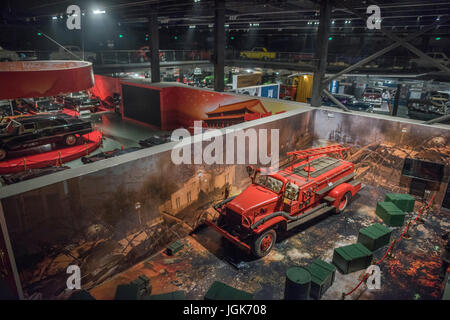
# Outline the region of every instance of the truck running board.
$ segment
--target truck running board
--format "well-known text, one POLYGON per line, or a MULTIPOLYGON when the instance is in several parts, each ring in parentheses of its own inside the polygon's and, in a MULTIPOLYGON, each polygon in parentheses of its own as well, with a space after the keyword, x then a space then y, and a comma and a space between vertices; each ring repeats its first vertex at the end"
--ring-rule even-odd
POLYGON ((310 213, 305 214, 305 216, 287 224, 287 231, 291 230, 291 229, 309 221, 317 217, 327 213, 330 211, 335 209, 335 207, 333 206, 327 206, 319 205, 318 207, 313 209, 310 213))

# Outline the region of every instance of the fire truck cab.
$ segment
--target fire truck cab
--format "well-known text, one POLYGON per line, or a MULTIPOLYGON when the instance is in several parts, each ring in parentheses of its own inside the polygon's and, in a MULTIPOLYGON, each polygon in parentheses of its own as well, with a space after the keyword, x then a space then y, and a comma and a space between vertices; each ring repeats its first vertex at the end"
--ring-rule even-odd
POLYGON ((350 162, 337 158, 326 156, 333 153, 341 154, 349 149, 336 145, 328 147, 296 151, 287 154, 292 157, 291 163, 277 172, 266 175, 259 170, 249 166, 247 170, 252 181, 251 185, 238 195, 227 199, 215 205, 214 208, 219 214, 217 221, 206 221, 206 223, 234 244, 257 257, 263 257, 269 253, 276 241, 277 233, 284 232, 331 211, 339 213, 344 211, 351 199, 361 188, 361 183, 355 179, 354 165, 350 162))

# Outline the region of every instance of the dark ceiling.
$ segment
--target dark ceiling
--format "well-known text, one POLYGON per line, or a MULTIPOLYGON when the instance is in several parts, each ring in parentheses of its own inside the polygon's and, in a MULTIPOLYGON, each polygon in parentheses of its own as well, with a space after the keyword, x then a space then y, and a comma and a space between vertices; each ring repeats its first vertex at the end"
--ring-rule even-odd
MULTIPOLYGON (((2 24, 34 23, 39 24, 51 23, 52 17, 64 15, 68 5, 78 4, 86 14, 92 14, 93 9, 101 9, 114 18, 120 23, 132 26, 145 26, 149 14, 156 9, 162 27, 185 27, 194 26, 197 28, 212 29, 214 21, 214 0, 169 0, 165 1, 157 0, 130 1, 118 0, 81 1, 35 0, 2 0, 2 24)), ((302 0, 251 0, 241 1, 229 0, 225 2, 226 8, 226 27, 230 30, 247 31, 252 28, 260 30, 313 30, 317 28, 319 9, 318 1, 302 0)), ((344 8, 349 7, 366 16, 366 9, 369 4, 377 4, 381 7, 382 21, 383 27, 396 31, 403 30, 414 31, 429 25, 437 20, 444 19, 450 15, 450 1, 435 0, 423 1, 410 0, 346 1, 334 1, 332 31, 336 32, 348 30, 366 30, 366 22, 344 8)), ((448 33, 450 23, 447 22, 436 28, 435 32, 448 33)))

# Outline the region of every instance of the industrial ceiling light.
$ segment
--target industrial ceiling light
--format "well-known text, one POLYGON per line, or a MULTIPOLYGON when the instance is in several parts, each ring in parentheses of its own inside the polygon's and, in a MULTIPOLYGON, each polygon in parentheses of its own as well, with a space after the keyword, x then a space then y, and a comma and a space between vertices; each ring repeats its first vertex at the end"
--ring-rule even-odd
POLYGON ((335 24, 335 20, 334 21, 333 19, 332 24, 335 24))
POLYGON ((190 24, 189 29, 194 29, 197 27, 195 25, 191 25, 190 24))
POLYGON ((105 14, 106 13, 105 10, 95 9, 94 11, 93 9, 93 14, 97 15, 100 14, 105 14))
POLYGON ((52 19, 53 20, 57 20, 59 18, 57 16, 53 16, 52 19))

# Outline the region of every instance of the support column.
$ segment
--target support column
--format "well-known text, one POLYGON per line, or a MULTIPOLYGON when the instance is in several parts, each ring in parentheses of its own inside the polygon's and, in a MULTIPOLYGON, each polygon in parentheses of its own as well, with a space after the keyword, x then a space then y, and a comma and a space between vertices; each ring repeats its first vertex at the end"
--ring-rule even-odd
POLYGON ((320 21, 317 35, 316 40, 316 48, 314 58, 316 62, 316 69, 314 75, 312 94, 311 105, 317 107, 321 106, 321 93, 323 88, 322 83, 325 73, 327 65, 328 44, 329 30, 329 26, 331 18, 331 12, 332 6, 330 0, 321 0, 320 7, 320 21))
POLYGON ((157 12, 152 12, 149 18, 150 38, 151 45, 150 49, 151 55, 150 59, 151 65, 151 79, 152 83, 156 83, 160 82, 160 73, 159 50, 159 25, 157 17, 157 12))
POLYGON ((219 92, 223 92, 225 87, 224 82, 224 68, 225 46, 226 39, 225 38, 225 0, 215 0, 215 36, 214 59, 214 90, 219 92))
POLYGON ((392 116, 397 116, 398 111, 398 107, 400 95, 402 87, 402 86, 399 79, 399 84, 398 82, 396 93, 394 99, 394 103, 392 111, 392 116))

